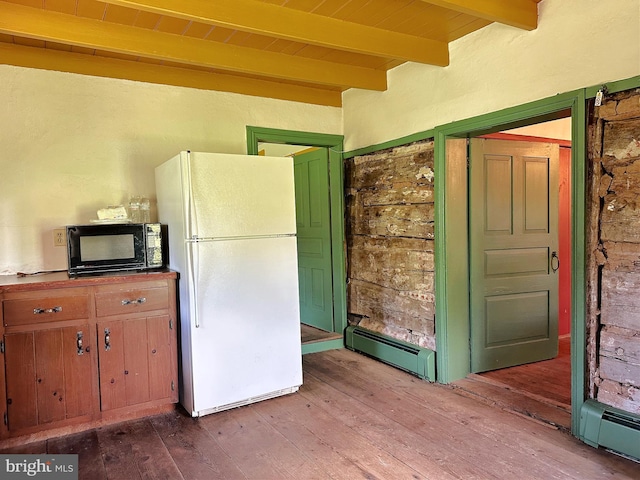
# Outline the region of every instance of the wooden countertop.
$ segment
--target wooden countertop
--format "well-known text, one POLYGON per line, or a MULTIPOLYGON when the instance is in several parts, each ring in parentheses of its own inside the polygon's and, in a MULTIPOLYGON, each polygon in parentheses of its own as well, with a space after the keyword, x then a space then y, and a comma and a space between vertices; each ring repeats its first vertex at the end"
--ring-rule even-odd
POLYGON ((102 285, 113 283, 149 281, 157 279, 169 279, 178 277, 177 272, 167 269, 154 270, 137 272, 114 272, 98 275, 75 277, 69 277, 68 272, 59 272, 20 276, 16 275, 8 275, 0 276, 0 293, 9 292, 14 292, 28 290, 41 290, 52 288, 58 288, 82 286, 102 285))

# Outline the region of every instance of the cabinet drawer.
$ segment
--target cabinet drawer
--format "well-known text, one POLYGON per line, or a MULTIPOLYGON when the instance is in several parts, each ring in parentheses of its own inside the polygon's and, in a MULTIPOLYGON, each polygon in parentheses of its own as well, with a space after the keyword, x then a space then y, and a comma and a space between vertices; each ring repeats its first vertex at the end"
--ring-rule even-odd
POLYGON ((153 285, 141 288, 119 289, 100 289, 95 293, 96 316, 101 317, 124 314, 157 310, 166 310, 169 306, 169 294, 167 284, 157 286, 153 285))
POLYGON ((12 326, 34 324, 79 319, 85 319, 89 317, 89 303, 87 294, 79 294, 75 295, 71 294, 59 295, 54 295, 38 298, 25 298, 5 299, 3 302, 3 317, 5 326, 12 326))

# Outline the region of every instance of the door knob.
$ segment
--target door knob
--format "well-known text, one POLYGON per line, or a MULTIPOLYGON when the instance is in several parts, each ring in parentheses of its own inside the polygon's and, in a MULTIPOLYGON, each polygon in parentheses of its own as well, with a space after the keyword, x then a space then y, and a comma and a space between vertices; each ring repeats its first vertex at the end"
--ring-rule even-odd
POLYGON ((551 268, 554 273, 559 269, 560 265, 559 256, 558 258, 557 252, 553 251, 551 257, 551 268))

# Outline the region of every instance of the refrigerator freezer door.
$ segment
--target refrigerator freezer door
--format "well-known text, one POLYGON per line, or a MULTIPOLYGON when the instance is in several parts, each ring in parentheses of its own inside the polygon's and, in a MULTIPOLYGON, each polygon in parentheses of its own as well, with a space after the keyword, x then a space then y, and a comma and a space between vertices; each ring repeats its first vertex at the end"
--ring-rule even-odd
POLYGON ((302 385, 302 364, 298 291, 296 237, 276 237, 269 238, 195 242, 189 242, 192 254, 197 302, 191 307, 197 309, 198 328, 195 328, 195 317, 191 318, 192 363, 194 414, 199 415, 215 411, 221 407, 237 404, 250 403, 249 399, 302 385))
POLYGON ((189 222, 191 238, 217 238, 255 236, 265 236, 296 233, 293 161, 290 157, 271 157, 190 152, 186 154, 189 179, 189 222))

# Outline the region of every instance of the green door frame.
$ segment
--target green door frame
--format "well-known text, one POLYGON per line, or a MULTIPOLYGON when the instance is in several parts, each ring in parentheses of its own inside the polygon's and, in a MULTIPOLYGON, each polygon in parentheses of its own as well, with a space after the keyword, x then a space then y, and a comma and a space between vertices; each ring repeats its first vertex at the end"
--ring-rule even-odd
MULTIPOLYGON (((247 153, 251 155, 257 155, 259 150, 259 142, 297 145, 327 148, 329 155, 329 187, 331 223, 332 272, 334 332, 343 333, 347 326, 346 287, 346 269, 345 248, 344 205, 343 144, 343 136, 317 133, 275 129, 251 126, 246 126, 247 142, 247 153)), ((309 348, 303 349, 303 353, 310 353, 344 346, 344 339, 313 343, 309 348)))
MULTIPOLYGON (((585 229, 586 199, 586 100, 593 98, 603 85, 597 85, 484 115, 448 124, 393 140, 344 153, 344 159, 410 143, 433 138, 435 151, 435 252, 436 342, 437 382, 449 383, 466 376, 470 370, 469 327, 469 300, 467 180, 466 162, 453 162, 453 169, 447 165, 447 139, 466 138, 567 116, 561 112, 570 109, 572 121, 572 285, 571 303, 572 434, 580 436, 580 413, 586 398, 585 376, 586 372, 586 233, 585 229)), ((606 83, 609 94, 640 87, 640 75, 628 79, 606 83)))
POLYGON ((435 215, 436 285, 436 333, 438 382, 447 383, 464 377, 470 373, 470 321, 469 300, 468 205, 467 162, 446 163, 447 139, 472 137, 567 116, 567 110, 571 110, 572 128, 572 309, 571 346, 572 360, 572 430, 577 433, 580 408, 585 399, 585 379, 586 333, 585 312, 586 298, 585 265, 586 108, 584 89, 514 107, 435 128, 435 200, 436 208, 435 215))

